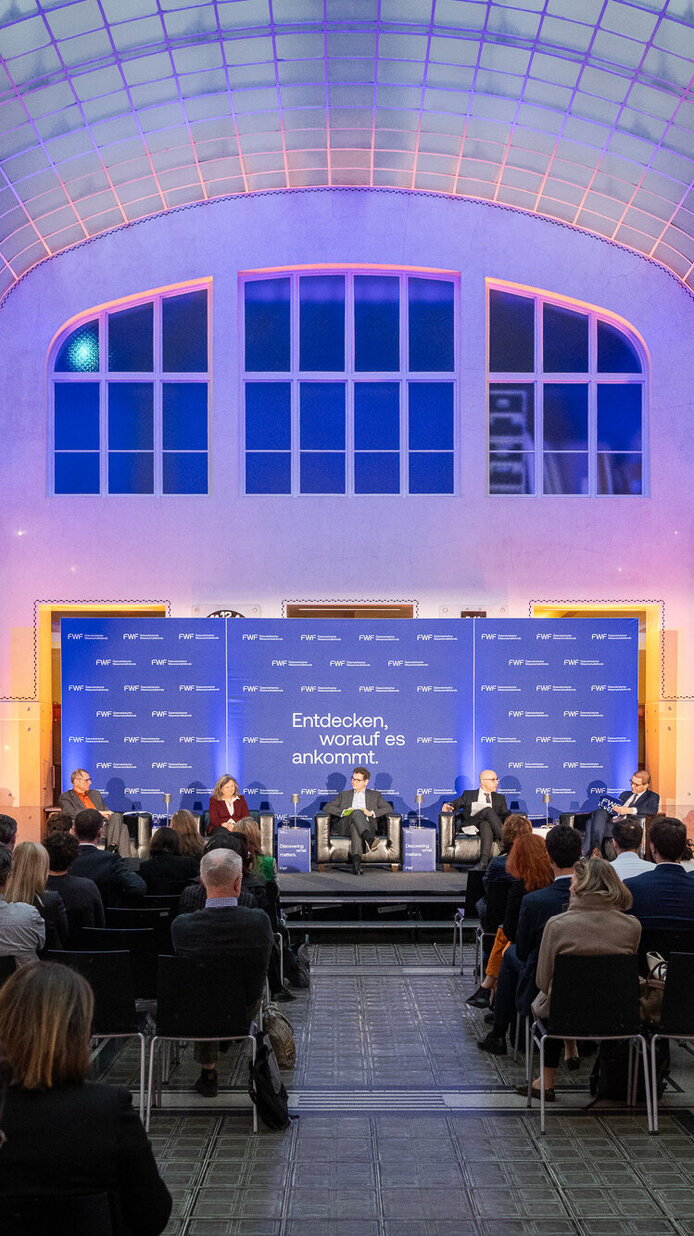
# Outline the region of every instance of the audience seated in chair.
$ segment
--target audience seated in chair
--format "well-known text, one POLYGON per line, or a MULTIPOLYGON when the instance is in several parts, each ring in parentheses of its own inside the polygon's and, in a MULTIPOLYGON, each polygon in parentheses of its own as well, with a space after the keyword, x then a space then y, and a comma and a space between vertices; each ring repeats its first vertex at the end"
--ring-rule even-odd
POLYGON ((44 921, 38 910, 31 905, 18 902, 9 904, 5 899, 4 894, 12 865, 12 852, 4 846, 0 846, 0 957, 14 957, 17 967, 37 960, 38 951, 44 947, 46 930, 44 921))
POLYGON ((519 814, 511 814, 506 819, 502 828, 501 853, 493 858, 487 866, 483 881, 485 893, 476 906, 484 933, 497 933, 500 947, 492 949, 487 961, 485 978, 473 994, 465 1001, 473 1007, 489 1007, 491 992, 496 984, 503 946, 501 942, 503 920, 510 890, 514 882, 514 876, 508 873, 507 864, 509 854, 518 837, 532 835, 532 826, 527 816, 519 814), (490 968, 490 963, 493 954, 496 954, 490 968))
POLYGON ((79 812, 75 818, 73 828, 80 845, 80 852, 72 866, 72 874, 92 879, 97 884, 105 907, 124 905, 130 900, 139 898, 147 892, 145 882, 119 855, 98 849, 98 843, 101 837, 103 818, 98 810, 87 809, 79 812))
POLYGON ((80 933, 82 928, 103 927, 105 923, 103 903, 97 886, 92 879, 73 875, 70 869, 79 853, 79 842, 73 834, 60 831, 56 831, 47 835, 44 842, 49 861, 49 874, 46 888, 61 897, 67 914, 68 933, 66 947, 70 949, 78 949, 81 944, 80 933))
POLYGON ((150 857, 139 865, 139 874, 147 886, 147 894, 151 896, 177 894, 189 883, 197 878, 199 873, 199 862, 194 857, 182 854, 180 840, 177 832, 171 827, 160 827, 153 832, 149 851, 150 857))
POLYGON ((4 814, 0 814, 0 845, 11 851, 13 850, 16 842, 17 832, 17 822, 11 817, 4 814))
POLYGON ((694 875, 686 871, 680 863, 691 856, 685 825, 679 819, 672 817, 658 817, 652 824, 650 830, 650 844, 655 863, 654 869, 626 880, 626 884, 633 898, 632 914, 646 927, 667 927, 673 925, 673 921, 694 920, 694 875))
POLYGON ((655 864, 640 857, 639 853, 643 838, 643 827, 639 820, 633 819, 620 819, 613 826, 613 835, 612 840, 617 857, 612 860, 612 867, 623 881, 654 869, 655 864))
POLYGON ((65 907, 59 893, 46 889, 49 872, 49 856, 43 845, 27 841, 18 844, 13 852, 12 869, 4 890, 5 901, 9 903, 25 903, 36 908, 44 921, 46 930, 46 949, 65 949, 68 935, 68 922, 65 907))
POLYGON ((195 858, 199 863, 205 848, 205 842, 200 833, 196 817, 189 811, 182 809, 174 813, 171 819, 171 828, 178 834, 182 854, 195 858))

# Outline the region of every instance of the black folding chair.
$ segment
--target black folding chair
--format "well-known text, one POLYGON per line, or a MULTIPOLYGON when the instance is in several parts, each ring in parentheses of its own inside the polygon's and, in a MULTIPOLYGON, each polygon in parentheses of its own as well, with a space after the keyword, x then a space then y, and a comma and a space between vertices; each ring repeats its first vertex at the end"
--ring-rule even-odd
POLYGON ((2 1205, 2 1236, 44 1236, 48 1233, 68 1233, 72 1236, 113 1236, 112 1213, 107 1193, 82 1196, 62 1196, 53 1193, 44 1195, 23 1196, 3 1194, 2 1205))
POLYGON ((653 1118, 653 1131, 658 1133, 658 1107, 656 1061, 656 1045, 658 1039, 674 1039, 680 1041, 694 1041, 694 953, 684 953, 672 952, 669 957, 663 1000, 660 1027, 651 1037, 651 1071, 653 1118))
MULTIPOLYGON (((173 1041, 222 1041, 245 1040, 250 1041, 253 1063, 255 1059, 256 1044, 246 1005, 242 970, 236 961, 221 957, 213 957, 200 960, 186 957, 163 956, 159 960, 156 1033, 151 1042, 145 1128, 149 1130, 154 1087, 155 1067, 160 1046, 173 1041)), ((160 1059, 157 1074, 157 1095, 161 1097, 162 1068, 160 1059)), ((253 1131, 257 1133, 257 1111, 253 1104, 253 1131)))
POLYGON ((639 1002, 638 955, 591 955, 561 954, 556 957, 553 974, 550 1011, 547 1026, 539 1017, 534 1020, 530 1036, 528 1080, 528 1107, 532 1104, 533 1055, 535 1046, 540 1049, 540 1132, 545 1133, 545 1095, 544 1076, 545 1044, 548 1039, 605 1040, 627 1040, 630 1044, 626 1099, 632 1106, 635 1102, 638 1069, 633 1069, 633 1047, 638 1044, 641 1050, 645 1084, 648 1130, 652 1131, 651 1095, 647 1046, 641 1030, 639 1002))
POLYGON ((140 1041, 140 1067, 139 1102, 140 1118, 144 1117, 146 1052, 145 1047, 145 1037, 138 1026, 131 958, 127 951, 115 952, 54 951, 46 953, 46 960, 66 965, 80 973, 90 983, 94 996, 94 1008, 91 1030, 92 1040, 138 1037, 140 1041))
POLYGON ((660 954, 665 960, 669 960, 672 953, 694 953, 694 927, 690 919, 677 920, 673 918, 672 926, 662 927, 643 926, 639 949, 640 968, 643 975, 647 975, 647 965, 646 958, 647 954, 652 952, 660 954))
POLYGON ((122 908, 108 907, 105 912, 105 928, 130 929, 150 929, 154 931, 156 937, 158 953, 172 953, 171 933, 170 929, 172 920, 168 907, 133 907, 122 908))
POLYGON ((180 892, 175 894, 144 895, 141 902, 142 908, 151 909, 167 910, 172 918, 177 916, 180 896, 180 892))
POLYGON ((152 1000, 156 997, 158 960, 158 948, 156 934, 153 929, 124 929, 123 928, 82 928, 80 936, 80 951, 95 952, 115 952, 126 951, 130 954, 136 999, 152 1000))
POLYGON ((16 962, 15 957, 11 955, 12 956, 4 956, 0 957, 0 986, 16 971, 16 962))

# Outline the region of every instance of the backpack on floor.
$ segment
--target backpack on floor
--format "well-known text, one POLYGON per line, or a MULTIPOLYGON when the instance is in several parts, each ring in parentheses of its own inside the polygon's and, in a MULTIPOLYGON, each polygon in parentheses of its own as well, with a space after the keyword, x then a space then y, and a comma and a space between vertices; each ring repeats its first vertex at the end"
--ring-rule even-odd
POLYGON ((278 1065, 269 1036, 263 1031, 257 1031, 255 1036, 256 1044, 256 1060, 249 1063, 249 1093, 261 1119, 267 1128, 275 1130, 286 1129, 290 1123, 287 1092, 281 1079, 278 1065))
POLYGON ((269 1036, 279 1069, 294 1069, 296 1058, 296 1048, 292 1024, 276 1003, 272 1002, 265 1006, 263 1014, 263 1024, 265 1033, 269 1036))

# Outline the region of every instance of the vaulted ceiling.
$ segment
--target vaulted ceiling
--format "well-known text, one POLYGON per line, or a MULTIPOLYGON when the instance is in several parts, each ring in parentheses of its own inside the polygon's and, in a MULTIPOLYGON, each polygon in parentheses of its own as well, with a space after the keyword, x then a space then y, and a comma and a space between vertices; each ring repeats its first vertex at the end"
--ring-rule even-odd
POLYGON ((574 224, 655 258, 694 288, 694 28, 694 0, 449 0, 214 0, 185 4, 171 0, 0 0, 0 293, 43 257, 114 226, 218 195, 307 186, 385 186, 482 198, 574 224))

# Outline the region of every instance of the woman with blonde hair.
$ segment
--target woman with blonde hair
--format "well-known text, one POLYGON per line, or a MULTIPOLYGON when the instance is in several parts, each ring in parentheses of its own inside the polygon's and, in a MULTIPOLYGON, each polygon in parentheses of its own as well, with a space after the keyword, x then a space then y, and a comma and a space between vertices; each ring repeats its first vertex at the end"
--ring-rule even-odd
POLYGON ((138 1115, 133 1110, 129 1089, 87 1082, 93 1002, 92 990, 84 978, 64 965, 44 962, 27 965, 12 975, 0 989, 0 1056, 9 1079, 1 1125, 7 1140, 0 1150, 0 1197, 31 1200, 33 1215, 38 1199, 46 1198, 46 1231, 60 1231, 60 1199, 107 1194, 113 1236, 157 1236, 164 1230, 171 1210, 171 1196, 160 1178, 150 1144, 138 1115))
POLYGON ((205 849, 205 843, 200 834, 196 819, 192 813, 183 809, 174 813, 170 827, 178 834, 181 854, 200 860, 205 849))
POLYGON ((220 826, 230 828, 237 821, 249 815, 249 809, 244 797, 240 792, 237 781, 229 774, 223 774, 218 780, 212 792, 209 802, 209 833, 220 826))
POLYGON ((59 893, 46 888, 49 872, 49 856, 44 846, 38 843, 26 841, 18 844, 13 851, 12 868, 4 892, 4 900, 9 903, 24 903, 34 906, 44 919, 46 930, 46 950, 65 949, 69 930, 65 905, 59 893))

